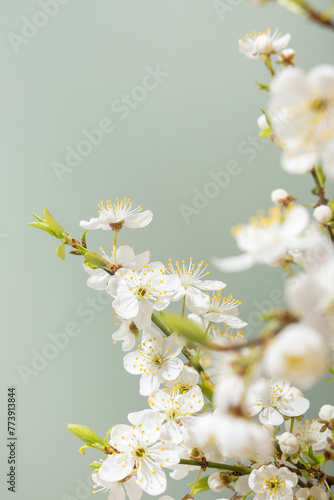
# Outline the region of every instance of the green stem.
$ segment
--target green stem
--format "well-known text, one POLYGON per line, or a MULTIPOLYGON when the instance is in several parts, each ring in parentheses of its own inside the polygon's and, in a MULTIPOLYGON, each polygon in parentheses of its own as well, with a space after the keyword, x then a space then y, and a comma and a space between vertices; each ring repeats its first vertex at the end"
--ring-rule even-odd
MULTIPOLYGON (((238 472, 243 475, 246 475, 251 473, 253 469, 250 468, 245 466, 229 465, 208 461, 204 464, 206 468, 211 468, 231 471, 238 472)), ((199 462, 200 461, 193 460, 181 459, 179 463, 181 464, 188 465, 192 465, 196 466, 203 467, 203 463, 199 462)))
POLYGON ((265 60, 265 64, 269 71, 272 77, 275 76, 276 73, 272 65, 272 64, 271 60, 270 55, 268 55, 265 60))
POLYGON ((115 229, 114 240, 113 244, 113 248, 112 252, 114 265, 116 265, 116 258, 117 242, 118 231, 119 230, 115 229))
MULTIPOLYGON (((208 399, 212 400, 213 384, 210 378, 206 372, 201 364, 197 361, 194 358, 188 349, 185 346, 182 350, 183 355, 187 358, 190 364, 201 376, 204 382, 209 386, 210 394, 207 391, 205 395, 208 399)), ((156 313, 152 313, 152 320, 155 325, 168 337, 174 332, 168 328, 166 324, 162 321, 156 313)))
POLYGON ((333 493, 332 495, 331 489, 327 481, 326 480, 325 478, 324 482, 327 488, 331 499, 333 500, 334 498, 333 493))
POLYGON ((182 317, 184 317, 185 311, 186 300, 186 296, 183 297, 182 313, 182 317))
POLYGON ((245 494, 242 498, 241 500, 245 500, 252 492, 253 494, 253 490, 251 490, 245 494))
POLYGON ((294 421, 295 421, 295 417, 292 417, 291 420, 290 425, 290 429, 289 431, 292 435, 293 431, 294 421))
POLYGON ((205 337, 207 335, 211 326, 212 322, 210 321, 208 324, 208 325, 205 331, 205 337))
POLYGON ((198 481, 203 471, 203 469, 200 469, 200 470, 197 475, 193 484, 190 492, 190 496, 192 496, 196 487, 198 481))

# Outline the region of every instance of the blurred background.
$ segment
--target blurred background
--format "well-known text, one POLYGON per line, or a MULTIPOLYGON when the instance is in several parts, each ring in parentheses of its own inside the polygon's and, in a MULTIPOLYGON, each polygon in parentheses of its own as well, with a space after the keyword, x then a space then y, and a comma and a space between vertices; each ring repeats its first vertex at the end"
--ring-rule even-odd
MULTIPOLYGON (((2 354, 1 369, 1 498, 12 498, 4 479, 8 469, 6 441, 7 386, 17 387, 17 499, 81 500, 91 498, 90 462, 101 457, 98 452, 88 450, 84 457, 77 452, 81 442, 65 429, 68 422, 87 425, 103 436, 112 425, 127 422, 127 413, 146 408, 146 398, 138 395, 139 378, 124 371, 121 347, 112 343, 112 310, 109 296, 87 288, 81 258, 68 255, 64 263, 55 254, 56 240, 26 225, 32 219, 31 212, 41 214, 45 205, 69 233, 81 237, 80 220, 96 216, 98 201, 127 196, 155 214, 152 223, 142 230, 122 230, 119 242, 134 245, 136 253, 149 249, 152 261, 193 257, 195 262, 239 253, 229 228, 270 206, 270 191, 282 187, 304 201, 310 203, 312 182, 307 176, 290 176, 280 168, 280 151, 270 144, 259 141, 256 121, 268 98, 253 82, 269 83, 269 76, 260 60, 252 61, 238 53, 238 39, 250 32, 278 28, 293 35, 289 46, 297 51, 297 65, 307 70, 318 63, 334 63, 333 34, 272 4, 263 9, 246 1, 142 0, 18 0, 10 2, 1 1, 1 106, 1 222, 0 226, 2 354), (55 335, 67 331, 68 342, 55 347, 55 335), (219 184, 216 177, 225 178, 227 182, 219 184)), ((234 296, 242 301, 240 316, 245 320, 270 304, 270 293, 283 288, 282 271, 258 266, 241 274, 223 275, 211 268, 210 278, 223 279, 234 296)), ((88 233, 88 246, 95 251, 101 246, 109 253, 113 233, 98 231, 88 233)), ((321 405, 327 402, 322 383, 305 395, 313 401, 308 417, 315 418, 321 405)), ((189 491, 185 482, 170 481, 169 494, 179 499, 189 491)), ((223 493, 201 495, 206 498, 227 496, 223 493)), ((248 335, 257 333, 253 320, 248 335)))

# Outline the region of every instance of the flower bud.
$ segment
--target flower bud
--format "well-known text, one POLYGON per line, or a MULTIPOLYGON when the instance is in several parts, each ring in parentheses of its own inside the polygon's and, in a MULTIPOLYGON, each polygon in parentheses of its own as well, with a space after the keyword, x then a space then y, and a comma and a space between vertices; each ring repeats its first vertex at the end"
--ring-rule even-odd
POLYGON ((265 114, 263 114, 258 118, 257 123, 257 124, 261 130, 267 129, 270 128, 270 127, 267 121, 265 114))
POLYGON ((296 53, 293 49, 289 48, 281 51, 279 55, 281 57, 280 58, 279 62, 286 65, 293 65, 295 61, 296 57, 296 53))
POLYGON ((279 436, 278 441, 282 452, 288 455, 293 455, 297 453, 299 448, 299 444, 297 439, 296 436, 288 432, 286 432, 279 436))
POLYGON ((272 202, 278 205, 283 204, 287 198, 289 196, 287 191, 283 189, 275 189, 271 194, 271 198, 272 202))
POLYGON ((314 209, 313 216, 318 223, 325 224, 327 223, 332 219, 333 215, 332 210, 326 205, 320 205, 314 209))
POLYGON ((215 492, 219 492, 223 490, 225 488, 225 484, 221 477, 220 473, 218 472, 211 474, 208 479, 208 484, 211 490, 215 492))
POLYGON ((269 54, 272 52, 273 48, 271 37, 266 34, 261 34, 256 40, 255 45, 255 49, 257 53, 262 54, 269 54))
POLYGON ((327 404, 322 406, 319 412, 319 415, 320 419, 327 421, 334 419, 334 406, 330 405, 327 404))

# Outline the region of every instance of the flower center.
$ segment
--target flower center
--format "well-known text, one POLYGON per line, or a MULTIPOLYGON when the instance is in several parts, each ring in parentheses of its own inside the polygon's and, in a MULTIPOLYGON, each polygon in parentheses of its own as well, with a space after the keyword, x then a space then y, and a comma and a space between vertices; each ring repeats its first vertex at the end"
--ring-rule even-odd
POLYGON ((137 291, 138 298, 141 299, 144 297, 147 291, 145 287, 139 287, 137 291))
POLYGON ((310 102, 309 107, 310 105, 310 110, 316 112, 322 112, 326 111, 327 108, 329 103, 328 102, 324 97, 316 97, 310 102))
POLYGON ((155 364, 160 365, 161 365, 161 364, 163 361, 163 359, 161 355, 160 354, 156 354, 154 360, 155 364))
POLYGON ((139 458, 141 458, 145 455, 146 451, 145 449, 141 447, 142 448, 138 448, 135 453, 137 454, 135 455, 139 458))

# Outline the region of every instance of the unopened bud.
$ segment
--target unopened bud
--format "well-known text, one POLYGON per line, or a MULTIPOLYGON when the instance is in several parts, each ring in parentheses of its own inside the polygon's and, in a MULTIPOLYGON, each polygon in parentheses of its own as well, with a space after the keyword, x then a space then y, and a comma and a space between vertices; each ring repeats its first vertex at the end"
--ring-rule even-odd
POLYGON ((283 204, 288 197, 289 196, 287 191, 283 189, 279 188, 280 189, 275 189, 271 194, 271 198, 272 202, 278 205, 283 204))
POLYGON ((327 421, 334 419, 334 406, 330 405, 323 405, 320 410, 319 413, 320 420, 321 419, 327 421))
POLYGON ((285 65, 293 65, 295 61, 296 57, 296 53, 293 49, 289 48, 281 51, 279 55, 280 57, 279 62, 285 65))
POLYGON ((331 209, 326 205, 320 205, 314 209, 313 216, 318 223, 324 224, 328 223, 332 218, 333 217, 333 213, 331 209))
POLYGON ((286 432, 279 436, 278 441, 282 452, 288 455, 293 455, 297 453, 299 449, 299 444, 297 439, 296 436, 288 432, 286 432))
POLYGON ((220 473, 218 472, 211 474, 208 479, 208 485, 212 491, 216 492, 220 492, 221 491, 225 488, 225 484, 221 477, 220 473))

